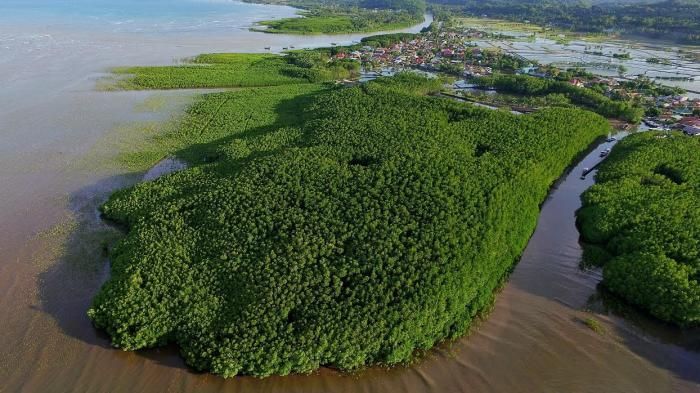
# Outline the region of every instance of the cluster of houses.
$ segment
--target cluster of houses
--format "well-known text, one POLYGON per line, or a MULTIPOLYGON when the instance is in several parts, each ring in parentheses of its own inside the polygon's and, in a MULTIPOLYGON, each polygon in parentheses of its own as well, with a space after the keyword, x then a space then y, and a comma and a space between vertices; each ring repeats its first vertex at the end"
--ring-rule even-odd
MULTIPOLYGON (((700 99, 694 99, 681 95, 672 95, 655 97, 646 95, 642 91, 631 89, 622 85, 619 79, 615 77, 591 76, 593 77, 578 77, 570 79, 569 83, 578 87, 604 86, 607 95, 646 103, 646 107, 655 107, 658 111, 658 115, 646 118, 645 123, 652 128, 674 128, 682 131, 689 135, 700 136, 700 99)), ((519 70, 518 73, 544 78, 553 77, 552 73, 553 67, 530 65, 519 70)))
POLYGON ((664 96, 655 98, 655 105, 659 112, 657 116, 644 121, 653 128, 664 127, 674 128, 682 131, 688 135, 695 136, 700 136, 700 106, 700 99, 691 99, 685 96, 676 95, 672 96, 664 96))
POLYGON ((693 136, 700 136, 700 117, 696 116, 686 117, 678 121, 677 125, 682 131, 688 135, 693 136))
POLYGON ((349 52, 339 52, 333 56, 331 60, 341 60, 348 59, 361 62, 366 68, 415 68, 427 71, 435 71, 444 70, 446 65, 459 69, 464 76, 481 76, 493 74, 493 68, 490 63, 494 57, 500 55, 500 50, 484 50, 476 46, 468 40, 478 35, 476 31, 469 31, 469 35, 443 32, 435 35, 423 35, 406 42, 398 42, 386 47, 378 47, 364 46, 349 52))

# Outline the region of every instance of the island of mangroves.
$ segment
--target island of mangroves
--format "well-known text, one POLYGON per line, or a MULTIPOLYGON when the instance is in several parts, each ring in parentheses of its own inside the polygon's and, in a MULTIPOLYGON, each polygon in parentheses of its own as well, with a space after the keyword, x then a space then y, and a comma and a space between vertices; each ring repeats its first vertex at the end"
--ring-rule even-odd
MULTIPOLYGON (((449 62, 429 75, 408 71, 358 84, 363 53, 454 39, 435 25, 423 33, 371 37, 353 46, 290 51, 283 54, 205 54, 177 66, 119 68, 114 89, 236 88, 202 95, 190 106, 171 130, 154 136, 123 158, 147 166, 169 156, 187 163, 186 168, 114 193, 100 208, 105 218, 126 227, 126 236, 110 251, 111 275, 87 312, 95 325, 110 334, 114 346, 129 351, 175 343, 189 366, 227 377, 238 375, 268 376, 310 372, 324 366, 350 371, 370 365, 405 364, 439 343, 462 337, 488 313, 497 293, 513 269, 536 226, 540 208, 553 184, 595 142, 611 133, 611 118, 637 123, 648 109, 630 100, 611 97, 595 89, 570 85, 571 78, 593 78, 581 69, 559 70, 546 79, 516 74, 523 60, 503 53, 483 53, 494 65, 495 75, 474 78, 475 86, 518 95, 537 108, 525 114, 476 106, 444 92, 451 70, 449 62)), ((661 319, 685 327, 700 322, 700 239, 699 173, 700 141, 673 130, 632 135, 618 145, 597 174, 598 183, 585 194, 579 220, 588 261, 604 266, 604 285, 621 298, 661 319)), ((477 53, 468 47, 449 49, 453 53, 477 53)), ((268 27, 283 30, 287 21, 268 27)), ((645 89, 665 89, 652 84, 645 89)))

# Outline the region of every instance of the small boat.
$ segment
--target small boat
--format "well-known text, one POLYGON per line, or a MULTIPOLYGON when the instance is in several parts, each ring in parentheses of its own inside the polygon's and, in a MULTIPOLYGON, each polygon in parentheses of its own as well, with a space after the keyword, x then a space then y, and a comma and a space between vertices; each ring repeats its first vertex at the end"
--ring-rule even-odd
POLYGON ((283 50, 287 50, 290 48, 286 47, 283 47, 283 50))
POLYGON ((333 42, 331 44, 332 46, 336 46, 338 44, 333 42))
POLYGON ((272 47, 268 46, 263 49, 267 50, 270 50, 271 48, 272 47))
POLYGON ((294 46, 289 46, 289 48, 293 49, 296 47, 294 46))

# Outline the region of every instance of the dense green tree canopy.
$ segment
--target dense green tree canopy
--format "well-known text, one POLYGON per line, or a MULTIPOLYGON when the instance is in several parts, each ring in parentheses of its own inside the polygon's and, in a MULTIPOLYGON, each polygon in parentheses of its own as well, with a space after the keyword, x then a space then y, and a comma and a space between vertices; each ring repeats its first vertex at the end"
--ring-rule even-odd
POLYGON ((608 123, 596 114, 576 109, 546 109, 532 115, 517 116, 503 111, 493 111, 423 94, 440 89, 440 82, 407 73, 355 87, 314 90, 298 85, 219 93, 207 95, 191 109, 176 138, 194 141, 179 154, 191 163, 191 168, 115 193, 101 209, 106 216, 129 226, 128 235, 113 252, 112 275, 95 299, 89 314, 95 324, 109 332, 115 346, 130 350, 176 342, 189 365, 228 377, 238 374, 265 375, 312 371, 323 364, 349 370, 369 364, 394 364, 410 360, 415 350, 432 348, 437 342, 464 334, 476 316, 491 304, 493 296, 523 250, 535 226, 540 205, 553 181, 595 138, 608 132, 608 123), (298 92, 280 101, 274 99, 290 88, 298 92))
POLYGON ((496 74, 491 76, 476 78, 473 82, 483 87, 491 87, 501 91, 510 92, 527 96, 545 96, 551 94, 563 94, 573 103, 592 110, 606 117, 616 118, 635 123, 639 122, 645 113, 643 108, 629 101, 615 100, 611 99, 602 94, 591 89, 578 87, 564 81, 541 78, 525 75, 496 74))
POLYGON ((700 324, 700 139, 673 133, 667 136, 655 132, 629 136, 617 146, 601 168, 597 176, 598 183, 583 195, 583 208, 577 213, 583 239, 587 242, 586 255, 590 261, 604 266, 604 283, 609 289, 661 319, 683 326, 700 324))

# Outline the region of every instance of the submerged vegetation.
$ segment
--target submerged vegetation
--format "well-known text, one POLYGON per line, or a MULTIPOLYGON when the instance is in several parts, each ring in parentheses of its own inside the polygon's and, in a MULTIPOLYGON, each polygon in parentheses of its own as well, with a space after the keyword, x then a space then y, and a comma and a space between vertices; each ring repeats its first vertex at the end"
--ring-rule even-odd
POLYGON ((628 301, 639 306, 658 318, 683 326, 700 324, 700 203, 700 139, 685 137, 679 133, 664 134, 646 133, 628 137, 615 148, 598 173, 597 182, 583 197, 583 206, 577 216, 583 239, 587 242, 585 256, 590 262, 603 266, 605 286, 628 301))
MULTIPOLYGON (((478 314, 492 303, 495 289, 503 282, 531 235, 548 188, 570 162, 596 138, 607 133, 609 126, 601 116, 578 109, 547 108, 535 114, 519 116, 425 95, 441 90, 442 82, 408 73, 349 88, 307 83, 264 87, 208 94, 190 108, 180 127, 157 141, 190 163, 190 168, 115 193, 101 209, 106 217, 128 226, 128 235, 112 252, 112 275, 95 299, 89 314, 95 325, 109 332, 115 346, 131 351, 175 342, 189 365, 228 377, 239 374, 262 376, 310 371, 325 365, 347 370, 370 364, 394 364, 409 361, 413 353, 464 333, 478 314)), ((200 81, 191 78, 187 86, 211 86, 205 73, 200 81)), ((165 80, 165 86, 179 86, 175 80, 165 80)), ((157 73, 142 67, 142 74, 157 73)))

